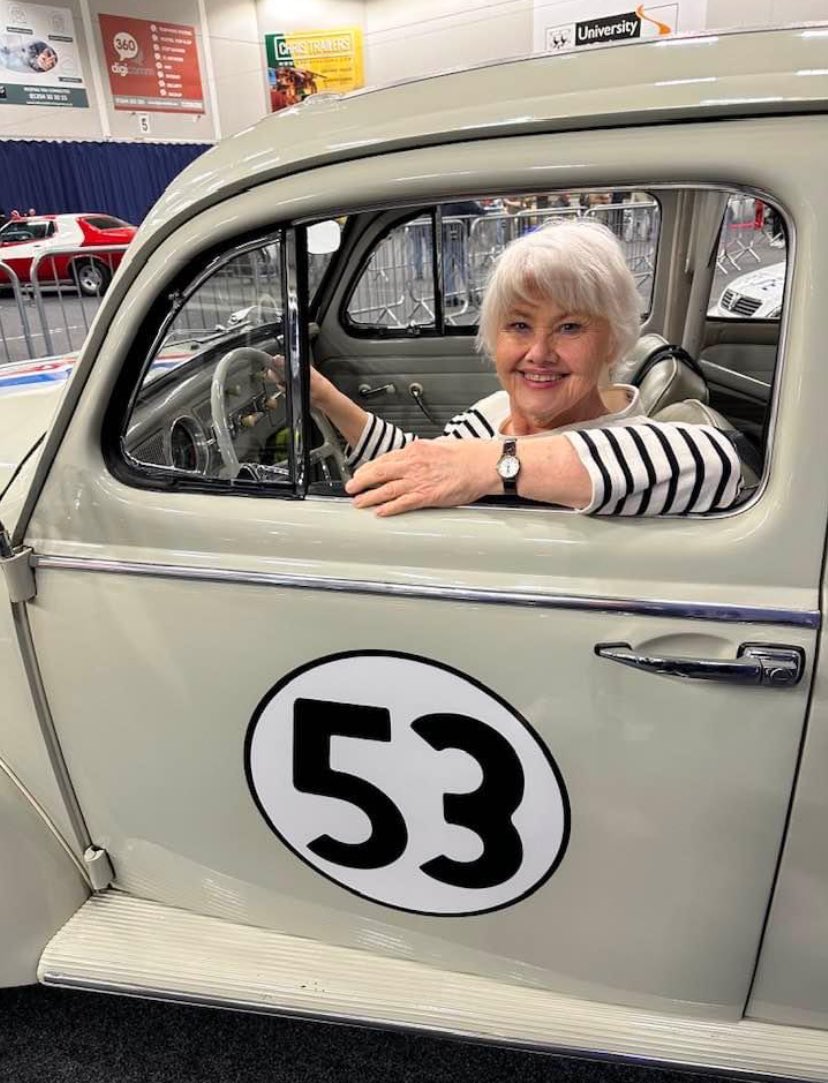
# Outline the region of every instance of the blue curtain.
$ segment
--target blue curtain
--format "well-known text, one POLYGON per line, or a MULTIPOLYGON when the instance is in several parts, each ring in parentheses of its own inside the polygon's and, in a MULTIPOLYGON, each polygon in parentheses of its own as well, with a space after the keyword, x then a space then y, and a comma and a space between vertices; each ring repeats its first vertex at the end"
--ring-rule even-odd
POLYGON ((24 213, 31 207, 39 213, 91 212, 108 213, 138 225, 149 209, 172 179, 189 163, 209 148, 210 144, 30 141, 0 141, 0 208, 6 215, 14 208, 24 213))

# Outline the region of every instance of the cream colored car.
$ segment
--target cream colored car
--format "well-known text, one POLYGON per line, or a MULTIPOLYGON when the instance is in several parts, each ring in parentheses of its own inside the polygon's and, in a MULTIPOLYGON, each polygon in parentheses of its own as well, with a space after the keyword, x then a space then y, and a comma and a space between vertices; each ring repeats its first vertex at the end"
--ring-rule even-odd
POLYGON ((828 235, 824 178, 828 169, 828 28, 814 27, 613 47, 468 71, 287 109, 211 150, 173 183, 125 255, 79 358, 0 370, 0 501, 6 605, 0 608, 0 823, 5 885, 0 897, 0 984, 33 982, 440 1031, 496 1041, 810 1079, 828 1076, 828 708, 821 631, 828 490, 826 458, 828 235), (334 431, 306 408, 309 362, 361 403, 424 436, 495 385, 473 346, 480 289, 492 260, 511 236, 557 215, 599 216, 619 233, 642 296, 642 342, 623 368, 653 415, 670 416, 690 397, 736 432, 759 483, 728 513, 621 520, 502 500, 381 520, 355 508, 343 492, 344 452, 334 431), (780 322, 707 316, 727 201, 749 195, 775 207, 787 223, 787 280, 780 322), (287 354, 286 394, 268 376, 269 355, 287 354))

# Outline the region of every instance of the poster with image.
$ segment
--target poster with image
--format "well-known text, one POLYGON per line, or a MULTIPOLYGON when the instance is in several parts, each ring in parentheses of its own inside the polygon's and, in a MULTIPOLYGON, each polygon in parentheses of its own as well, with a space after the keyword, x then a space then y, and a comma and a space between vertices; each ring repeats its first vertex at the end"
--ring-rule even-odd
POLYGON ((707 0, 679 0, 627 7, 621 0, 535 0, 533 16, 533 50, 538 53, 555 53, 568 52, 582 48, 626 41, 662 37, 677 33, 706 29, 707 0))
POLYGON ((99 23, 113 105, 116 110, 204 114, 205 109, 195 30, 193 26, 100 13, 99 23))
POLYGON ((72 15, 69 9, 8 0, 0 0, 0 104, 88 108, 88 101, 72 15))
POLYGON ((321 31, 300 31, 266 34, 265 39, 271 111, 276 111, 298 103, 311 94, 321 91, 344 92, 362 87, 364 83, 362 32, 360 28, 352 27, 321 31))

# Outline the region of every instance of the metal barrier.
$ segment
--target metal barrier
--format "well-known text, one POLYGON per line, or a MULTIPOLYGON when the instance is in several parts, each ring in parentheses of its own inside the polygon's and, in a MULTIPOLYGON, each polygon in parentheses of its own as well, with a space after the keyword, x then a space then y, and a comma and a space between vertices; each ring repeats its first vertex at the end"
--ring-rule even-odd
POLYGON ((7 277, 11 286, 15 300, 19 323, 14 329, 22 334, 9 337, 7 333, 6 322, 0 309, 0 341, 2 345, 5 361, 21 360, 37 356, 35 342, 32 335, 27 313, 25 308, 23 292, 19 278, 15 270, 6 262, 0 259, 0 272, 7 277), (25 343, 25 351, 16 350, 10 346, 10 341, 18 341, 22 339, 25 343))
MULTIPOLYGON (((492 211, 479 215, 456 215, 442 217, 443 290, 447 326, 476 325, 482 296, 491 267, 504 247, 518 236, 535 230, 553 220, 587 217, 602 221, 617 235, 642 296, 642 309, 648 309, 652 287, 657 240, 659 207, 655 201, 595 205, 590 207, 572 206, 543 208, 515 213, 492 211)), ((389 233, 375 250, 349 302, 348 317, 358 325, 404 329, 433 323, 435 310, 434 283, 431 272, 432 224, 431 218, 418 218, 389 233)))
POLYGON ((0 288, 11 289, 13 305, 0 304, 0 363, 52 356, 58 353, 71 353, 80 348, 105 290, 127 245, 45 248, 35 254, 24 280, 12 264, 22 265, 22 259, 10 252, 6 259, 0 259, 0 288))
POLYGON ((56 352, 44 302, 44 286, 56 290, 62 317, 62 328, 67 340, 66 345, 60 347, 61 351, 71 352, 80 347, 90 327, 86 301, 93 300, 95 313, 127 246, 125 245, 70 247, 44 249, 33 258, 30 272, 31 286, 44 340, 49 354, 56 352), (80 331, 80 326, 70 324, 62 292, 68 282, 75 289, 80 302, 73 319, 81 318, 84 333, 74 337, 71 331, 80 331), (48 264, 43 271, 51 271, 51 281, 45 281, 40 269, 42 264, 48 264), (64 262, 70 277, 58 272, 64 262))

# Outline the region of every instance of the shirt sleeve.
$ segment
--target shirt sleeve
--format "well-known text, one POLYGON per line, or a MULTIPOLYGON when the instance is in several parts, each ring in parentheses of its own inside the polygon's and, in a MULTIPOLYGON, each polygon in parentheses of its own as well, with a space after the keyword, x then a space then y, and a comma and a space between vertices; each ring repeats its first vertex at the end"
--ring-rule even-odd
POLYGON ((581 430, 564 433, 590 475, 593 497, 580 511, 586 514, 641 516, 703 512, 727 508, 737 502, 743 486, 740 458, 726 435, 712 426, 647 421, 631 425, 581 430))
POLYGON ((400 428, 380 418, 376 415, 369 413, 363 430, 355 446, 347 451, 346 464, 353 469, 390 451, 400 449, 416 439, 414 434, 405 432, 400 428))
MULTIPOLYGON (((370 413, 363 430, 354 448, 349 450, 346 461, 348 466, 354 469, 366 462, 370 461, 389 451, 400 449, 419 437, 414 434, 406 431, 370 413)), ((495 436, 495 430, 485 416, 475 405, 446 422, 442 435, 459 439, 479 438, 490 439, 495 436)))

